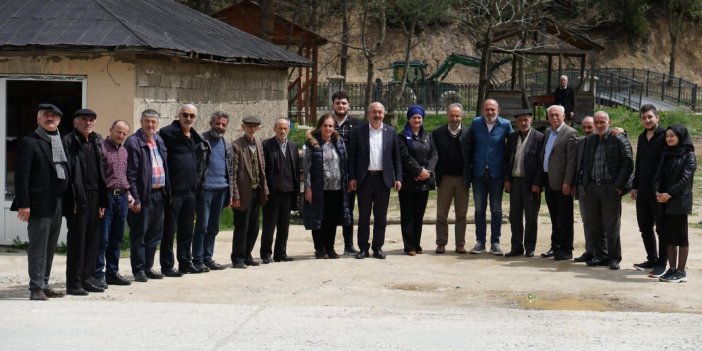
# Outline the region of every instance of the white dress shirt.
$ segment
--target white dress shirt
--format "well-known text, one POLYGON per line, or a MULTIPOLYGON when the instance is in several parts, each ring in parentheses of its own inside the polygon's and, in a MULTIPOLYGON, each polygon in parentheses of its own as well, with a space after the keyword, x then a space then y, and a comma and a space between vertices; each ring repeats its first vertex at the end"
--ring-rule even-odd
POLYGON ((373 171, 382 171, 383 169, 382 147, 383 143, 383 126, 382 124, 377 130, 372 127, 372 125, 369 126, 369 149, 370 153, 368 170, 373 171))

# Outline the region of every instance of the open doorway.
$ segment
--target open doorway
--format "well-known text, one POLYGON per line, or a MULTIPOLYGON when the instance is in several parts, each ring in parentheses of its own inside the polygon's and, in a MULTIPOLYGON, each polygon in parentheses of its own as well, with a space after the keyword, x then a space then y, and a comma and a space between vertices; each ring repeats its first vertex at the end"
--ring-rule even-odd
POLYGON ((64 115, 60 124, 60 131, 62 135, 72 131, 72 116, 75 111, 85 106, 86 90, 85 77, 63 76, 0 76, 0 139, 0 189, 4 195, 3 205, 0 209, 0 244, 4 245, 11 244, 13 239, 17 238, 26 242, 26 224, 19 221, 14 213, 8 211, 15 194, 14 178, 17 147, 19 139, 33 132, 37 127, 37 105, 41 103, 51 103, 60 108, 64 115))

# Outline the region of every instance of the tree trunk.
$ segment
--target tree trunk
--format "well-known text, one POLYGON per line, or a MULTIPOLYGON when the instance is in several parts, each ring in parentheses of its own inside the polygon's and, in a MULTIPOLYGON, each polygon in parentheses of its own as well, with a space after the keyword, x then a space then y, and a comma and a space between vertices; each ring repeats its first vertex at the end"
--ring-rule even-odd
POLYGON ((273 11, 273 0, 261 0, 259 5, 261 10, 261 38, 267 41, 269 41, 272 29, 273 11))
POLYGON ((400 103, 407 85, 407 77, 410 64, 410 58, 412 45, 412 41, 414 37, 414 33, 417 21, 413 20, 410 26, 409 32, 406 32, 406 42, 404 60, 405 60, 404 67, 404 72, 398 83, 397 81, 392 96, 391 101, 388 101, 389 105, 387 108, 389 112, 386 116, 386 123, 395 126, 398 118, 397 114, 397 110, 400 106, 400 103))
POLYGON ((489 65, 490 55, 490 47, 492 43, 492 27, 488 27, 486 31, 483 39, 484 45, 480 50, 481 54, 481 63, 479 77, 479 83, 477 100, 476 105, 476 115, 480 115, 482 110, 482 105, 487 96, 487 92, 489 85, 488 69, 489 65))
POLYGON ((342 29, 341 40, 340 63, 340 75, 344 77, 344 82, 346 80, 348 65, 349 55, 348 57, 349 45, 349 32, 350 30, 349 26, 348 1, 342 1, 342 29))
POLYGON ((374 55, 367 55, 367 76, 365 93, 364 100, 364 108, 365 114, 367 117, 368 107, 372 101, 373 84, 374 72, 374 55))

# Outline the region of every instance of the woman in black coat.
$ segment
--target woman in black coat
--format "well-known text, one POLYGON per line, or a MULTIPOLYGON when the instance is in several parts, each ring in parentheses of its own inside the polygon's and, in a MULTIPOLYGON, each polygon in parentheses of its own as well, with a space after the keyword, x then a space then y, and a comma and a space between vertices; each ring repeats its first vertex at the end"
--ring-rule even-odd
POLYGON ((403 132, 399 134, 400 142, 400 151, 403 174, 402 188, 399 192, 401 219, 401 230, 404 246, 404 250, 410 257, 418 253, 422 253, 421 240, 422 227, 429 191, 435 189, 434 172, 438 158, 438 152, 433 142, 431 134, 426 132, 423 127, 424 109, 418 105, 411 105, 408 110, 406 123, 403 132))
POLYGON ((306 229, 312 230, 316 259, 326 258, 335 259, 339 257, 334 248, 336 230, 338 225, 347 225, 351 223, 351 215, 348 198, 347 186, 348 182, 347 171, 347 154, 343 140, 335 129, 335 123, 332 114, 328 113, 319 118, 316 128, 308 132, 303 165, 304 169, 305 200, 303 210, 303 222, 306 229))
POLYGON ((688 235, 688 224, 687 220, 692 208, 692 186, 696 163, 693 144, 686 128, 682 125, 675 124, 667 128, 665 136, 666 144, 654 180, 654 187, 657 201, 660 205, 662 213, 662 234, 661 239, 666 242, 670 268, 664 275, 660 277, 660 281, 673 282, 687 282, 685 268, 689 250, 688 235))

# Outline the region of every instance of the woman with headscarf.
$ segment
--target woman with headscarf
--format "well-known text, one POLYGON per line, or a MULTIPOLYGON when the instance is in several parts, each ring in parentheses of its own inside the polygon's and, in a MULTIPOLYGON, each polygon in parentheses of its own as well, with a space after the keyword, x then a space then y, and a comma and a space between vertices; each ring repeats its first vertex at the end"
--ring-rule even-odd
POLYGON ((348 198, 347 185, 347 153, 343 140, 334 128, 335 124, 332 113, 327 113, 318 120, 316 128, 308 132, 303 165, 304 171, 305 200, 303 210, 303 221, 305 228, 312 231, 316 259, 328 258, 333 259, 340 258, 334 248, 335 237, 337 225, 347 225, 351 223, 351 215, 348 198))
POLYGON ((407 122, 399 136, 401 142, 399 143, 403 174, 402 188, 399 192, 401 219, 401 230, 404 246, 404 252, 410 256, 422 253, 421 240, 422 227, 429 191, 435 189, 434 172, 438 158, 438 152, 433 142, 431 134, 424 131, 423 122, 425 111, 421 105, 411 105, 407 113, 407 122))
POLYGON ((656 189, 656 198, 662 212, 662 234, 661 239, 666 243, 670 269, 658 280, 668 282, 687 282, 685 268, 689 250, 688 235, 688 224, 687 220, 692 208, 692 187, 693 179, 696 168, 696 159, 694 153, 694 147, 687 130, 683 125, 675 124, 668 127, 665 136, 666 144, 654 180, 654 189, 656 189))

